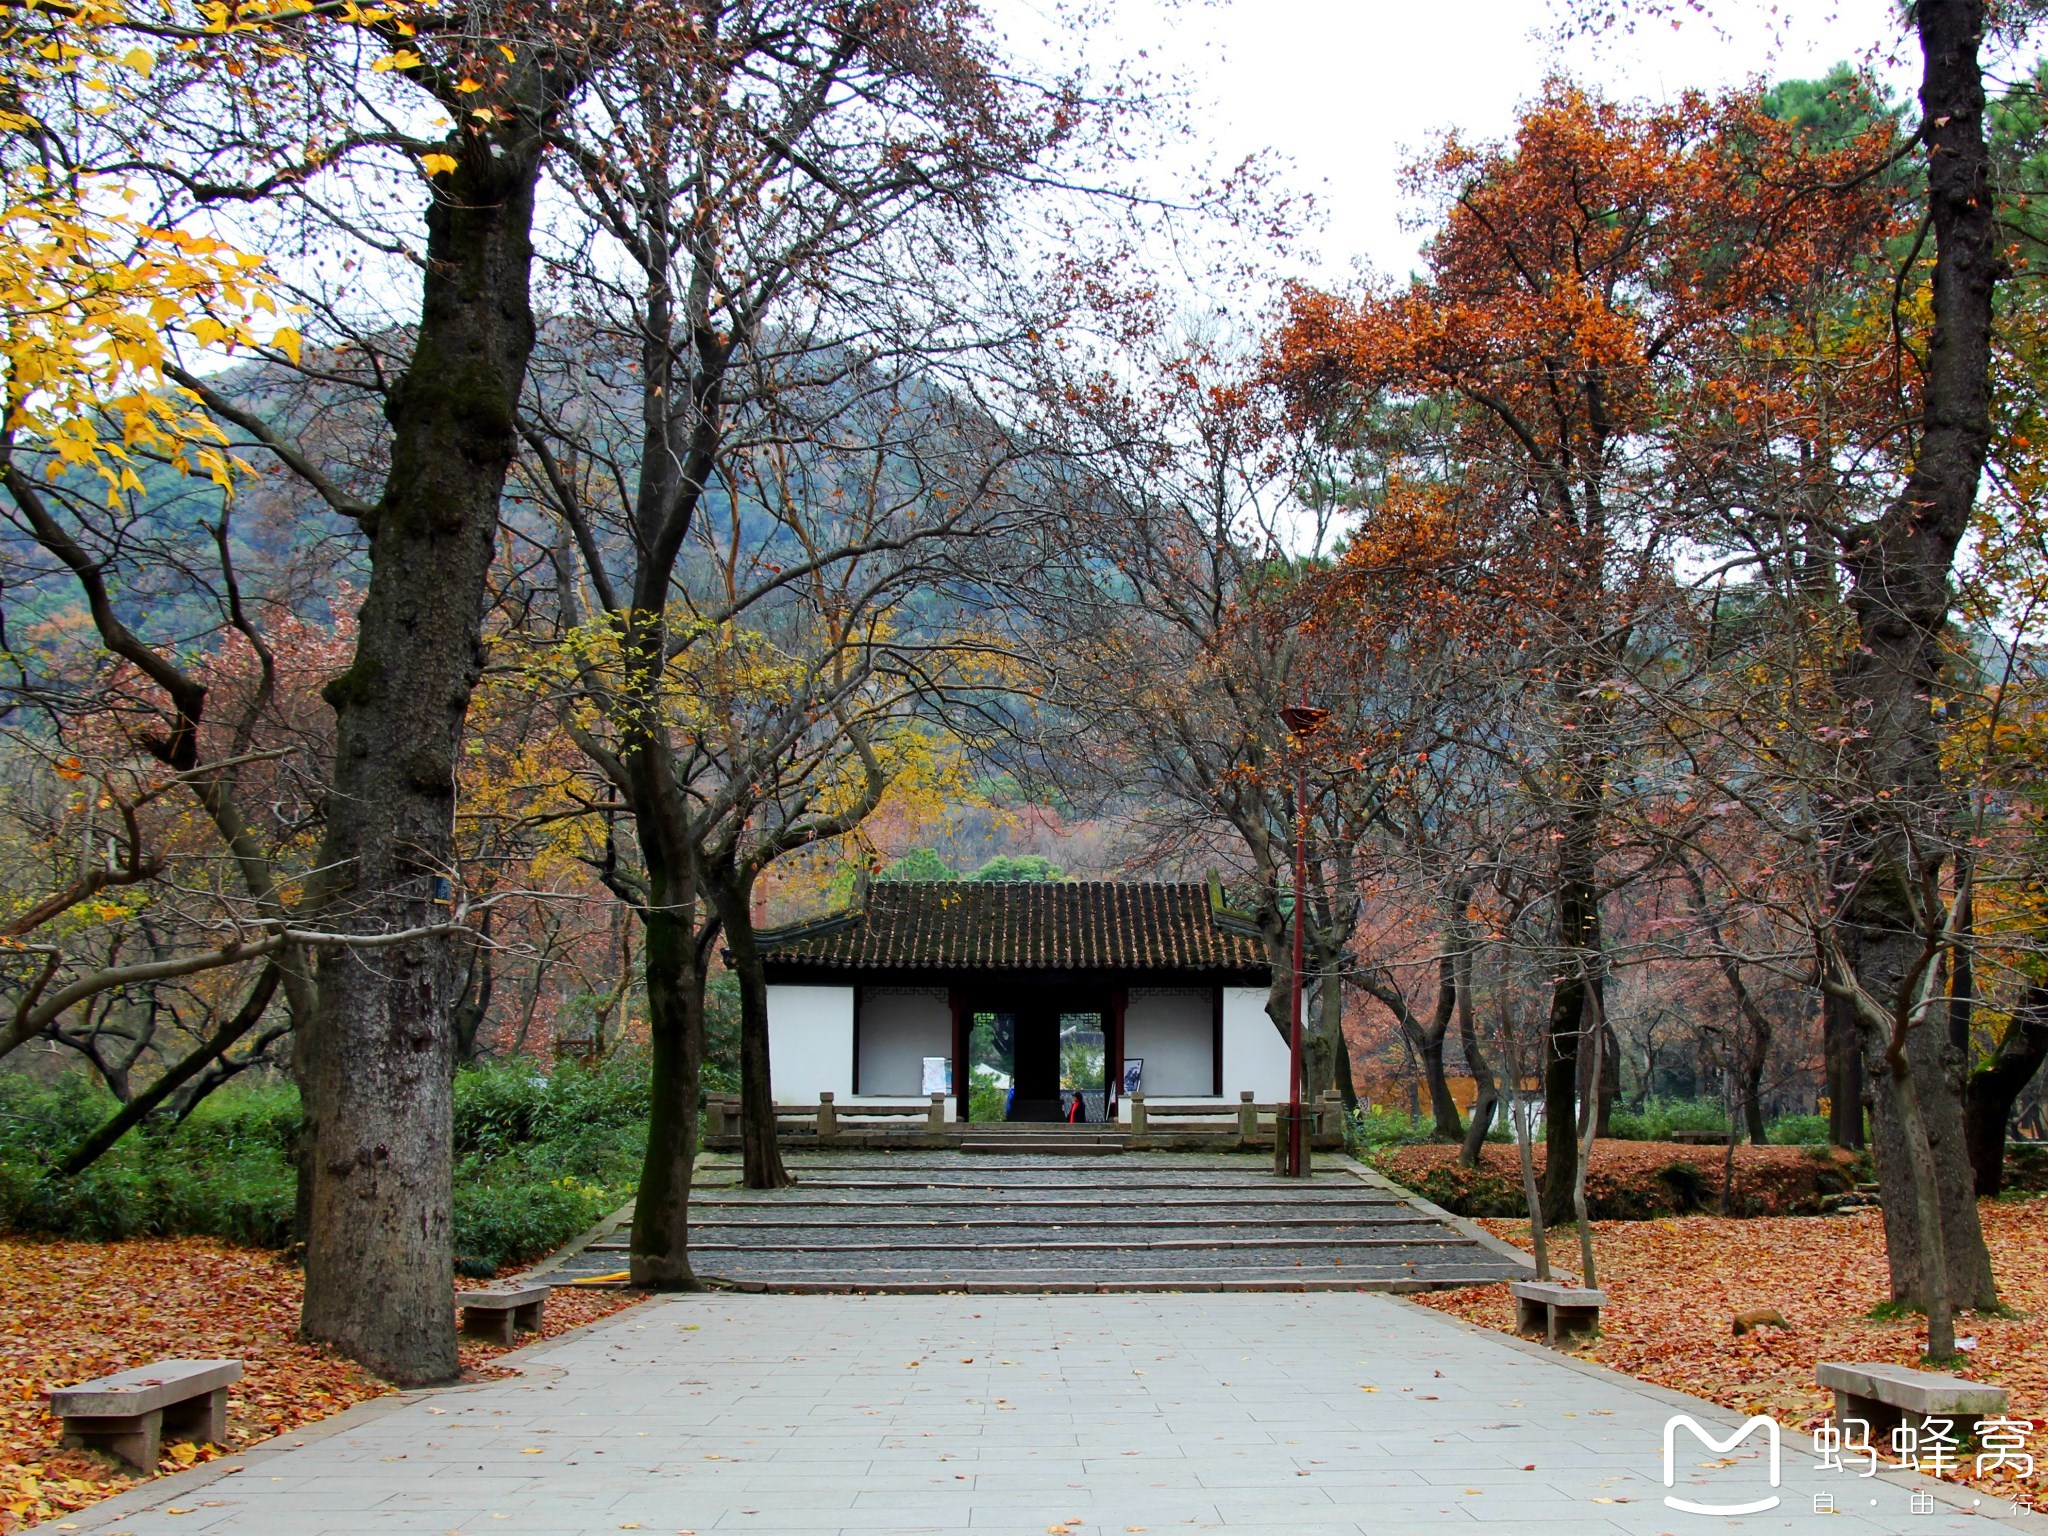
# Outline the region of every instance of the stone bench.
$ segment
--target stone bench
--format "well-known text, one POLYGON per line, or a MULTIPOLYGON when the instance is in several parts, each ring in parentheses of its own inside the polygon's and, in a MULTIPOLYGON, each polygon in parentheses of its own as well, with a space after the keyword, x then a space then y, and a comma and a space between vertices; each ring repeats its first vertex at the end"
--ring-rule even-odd
POLYGON ((1563 1337, 1590 1334, 1598 1329, 1600 1311, 1607 1299, 1603 1291, 1551 1282, 1530 1280, 1510 1282, 1510 1290, 1515 1304, 1517 1333, 1525 1336, 1540 1335, 1553 1346, 1563 1337))
POLYGON ((1822 1362, 1817 1369, 1818 1384, 1834 1392, 1836 1425, 1855 1419, 1867 1422, 1874 1438, 1908 1423, 1922 1427, 1930 1419, 1973 1422, 1980 1418, 2004 1416, 2010 1397, 2005 1388, 1972 1382, 1955 1376, 1881 1363, 1822 1362))
POLYGON ((461 1332, 507 1344, 513 1344, 516 1330, 539 1331, 542 1327, 544 1306, 552 1288, 548 1284, 458 1292, 455 1300, 461 1312, 461 1332))
POLYGON ((220 1444, 226 1437, 227 1387, 241 1378, 244 1368, 239 1360, 168 1359, 50 1392, 51 1413, 63 1421, 63 1445, 108 1452, 144 1472, 155 1472, 164 1437, 220 1444))

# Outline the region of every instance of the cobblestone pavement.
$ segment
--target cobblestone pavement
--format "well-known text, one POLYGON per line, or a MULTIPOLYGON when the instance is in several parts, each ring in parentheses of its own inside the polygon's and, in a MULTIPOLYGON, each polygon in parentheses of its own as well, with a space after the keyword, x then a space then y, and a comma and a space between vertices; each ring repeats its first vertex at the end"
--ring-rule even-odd
MULTIPOLYGON (((738 1189, 732 1159, 709 1160, 692 1207, 692 1257, 700 1273, 770 1286, 938 1289, 964 1287, 1297 1285, 1387 1287, 1481 1283, 1524 1272, 1516 1262, 1358 1175, 1348 1159, 1325 1158, 1308 1181, 1281 1180, 1259 1155, 1134 1153, 1092 1157, 893 1151, 790 1154, 796 1187, 771 1193, 738 1189)), ((554 1273, 563 1277, 624 1269, 631 1235, 621 1229, 554 1273)))
POLYGON ((1662 1448, 1667 1418, 1683 1410, 1724 1436, 1734 1416, 1377 1294, 1049 1296, 800 1296, 705 1294, 654 1301, 511 1358, 521 1378, 378 1401, 238 1459, 239 1472, 175 1476, 43 1529, 137 1536, 587 1536, 624 1531, 810 1536, 940 1532, 976 1536, 1213 1532, 1258 1536, 1499 1530, 1518 1536, 1682 1536, 1688 1532, 1804 1536, 1989 1536, 1998 1531, 2048 1532, 2048 1522, 1944 1501, 1912 1509, 1931 1484, 1818 1471, 1802 1437, 1785 1437, 1781 1486, 1771 1488, 1760 1435, 1721 1454, 1680 1433, 1672 1494, 1700 1503, 1780 1498, 1773 1511, 1730 1520, 1666 1508, 1662 1448), (1840 1515, 1814 1514, 1816 1495, 1832 1496, 1840 1515))

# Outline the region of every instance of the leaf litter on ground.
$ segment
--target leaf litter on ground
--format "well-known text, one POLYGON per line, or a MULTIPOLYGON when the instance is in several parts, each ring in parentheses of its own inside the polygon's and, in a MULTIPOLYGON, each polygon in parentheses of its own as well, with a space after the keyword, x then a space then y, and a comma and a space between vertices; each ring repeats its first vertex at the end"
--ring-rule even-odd
MULTIPOLYGON (((167 1472, 226 1456, 395 1389, 352 1363, 296 1337, 302 1274, 274 1252, 236 1247, 211 1239, 144 1239, 102 1244, 0 1237, 0 1295, 8 1299, 0 1321, 0 1536, 81 1508, 145 1480, 137 1471, 98 1453, 60 1447, 61 1425, 48 1411, 48 1390, 165 1358, 233 1358, 243 1360, 246 1374, 230 1391, 228 1439, 224 1446, 167 1443, 158 1471, 167 1472)), ((637 1292, 556 1289, 546 1308, 543 1338, 566 1332, 634 1303, 637 1292)), ((465 1375, 500 1374, 494 1358, 535 1341, 525 1333, 513 1347, 464 1337, 459 1354, 465 1375)))
MULTIPOLYGON (((1789 1427, 1810 1431, 1832 1415, 1832 1397, 1816 1383, 1816 1366, 1822 1360, 1893 1363, 1919 1368, 1925 1344, 1925 1319, 1913 1314, 1879 1321, 1870 1315, 1891 1299, 1881 1214, 1873 1209, 1824 1217, 1727 1218, 1700 1216, 1594 1223, 1599 1285, 1608 1297, 1597 1339, 1573 1351, 1604 1366, 1750 1414, 1767 1414, 1789 1427), (1789 1328, 1766 1326, 1735 1336, 1734 1315, 1763 1308, 1781 1311, 1789 1328)), ((1970 1453, 1950 1478, 2002 1498, 2048 1507, 2048 1197, 1980 1201, 1980 1212, 2006 1317, 1964 1313, 1957 1330, 1977 1341, 1956 1374, 2008 1388, 2012 1418, 2031 1420, 2032 1474, 1996 1465, 1979 1477, 1970 1453)), ((1418 1295, 1421 1304, 1503 1332, 1513 1332, 1512 1305, 1503 1284, 1418 1295)), ((1525 1249, 1530 1245, 1526 1220, 1487 1219, 1480 1225, 1525 1249)), ((1568 1226, 1552 1231, 1552 1252, 1577 1254, 1568 1226)))

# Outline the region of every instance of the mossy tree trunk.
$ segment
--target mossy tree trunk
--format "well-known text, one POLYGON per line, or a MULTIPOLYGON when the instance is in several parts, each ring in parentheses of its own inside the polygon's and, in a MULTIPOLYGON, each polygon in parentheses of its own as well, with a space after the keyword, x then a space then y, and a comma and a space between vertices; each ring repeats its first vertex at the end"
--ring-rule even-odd
MULTIPOLYGON (((456 860, 454 830, 456 745, 483 661, 481 631, 501 493, 514 454, 516 411, 536 333, 530 298, 531 228, 544 141, 540 121, 567 87, 527 64, 537 105, 505 130, 451 139, 457 166, 437 179, 427 222, 422 308, 411 361, 387 398, 391 462, 382 497, 363 519, 371 562, 352 665, 324 690, 336 714, 336 753, 316 899, 325 926, 357 935, 433 929, 448 923, 456 860)), ((317 1005, 295 1044, 309 1143, 303 1334, 404 1385, 452 1380, 458 1370, 452 1298, 452 1078, 461 976, 453 937, 441 932, 368 953, 330 947, 317 960, 317 1005)))

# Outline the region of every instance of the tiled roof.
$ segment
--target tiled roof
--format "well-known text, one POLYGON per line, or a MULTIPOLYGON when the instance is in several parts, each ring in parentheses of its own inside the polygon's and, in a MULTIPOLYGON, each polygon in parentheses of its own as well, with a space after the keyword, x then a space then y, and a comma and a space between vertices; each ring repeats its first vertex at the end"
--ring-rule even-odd
POLYGON ((1084 882, 875 882, 868 886, 863 904, 833 917, 760 934, 761 953, 770 968, 905 971, 1119 971, 1228 972, 1263 978, 1270 968, 1262 945, 1246 918, 1213 908, 1209 887, 1198 883, 1084 882))

